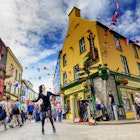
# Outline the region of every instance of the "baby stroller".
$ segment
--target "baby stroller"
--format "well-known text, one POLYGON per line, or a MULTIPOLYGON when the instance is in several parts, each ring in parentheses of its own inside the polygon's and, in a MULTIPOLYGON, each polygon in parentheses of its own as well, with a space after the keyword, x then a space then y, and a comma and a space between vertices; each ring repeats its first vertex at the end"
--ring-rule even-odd
POLYGON ((110 120, 107 110, 105 106, 103 106, 102 109, 102 120, 105 121, 109 121, 110 120))

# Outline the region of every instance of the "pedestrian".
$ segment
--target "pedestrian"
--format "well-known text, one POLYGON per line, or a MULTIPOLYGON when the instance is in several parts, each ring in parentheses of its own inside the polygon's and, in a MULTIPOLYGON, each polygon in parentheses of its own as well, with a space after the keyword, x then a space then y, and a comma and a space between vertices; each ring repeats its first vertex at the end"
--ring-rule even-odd
POLYGON ((58 101, 58 103, 56 105, 56 109, 58 118, 58 122, 62 122, 62 106, 60 101, 58 101))
POLYGON ((137 114, 140 119, 140 94, 139 93, 135 93, 135 95, 134 102, 137 114))
POLYGON ((111 92, 113 91, 109 90, 108 89, 107 93, 109 97, 109 102, 112 113, 112 119, 115 120, 114 110, 113 107, 115 104, 115 102, 113 94, 111 92))
POLYGON ((12 128, 14 127, 14 122, 15 124, 17 120, 18 124, 20 127, 23 126, 21 118, 21 113, 20 106, 20 102, 18 98, 15 103, 13 109, 12 107, 12 112, 13 116, 12 114, 12 120, 10 125, 8 126, 12 128))
POLYGON ((52 118, 51 109, 50 97, 51 95, 56 96, 61 96, 58 94, 54 94, 49 91, 46 91, 46 89, 45 85, 41 84, 43 85, 40 85, 39 90, 39 95, 37 99, 32 101, 34 102, 38 102, 39 99, 42 99, 43 101, 42 105, 41 103, 42 118, 42 134, 44 134, 44 127, 46 115, 46 111, 48 114, 48 116, 51 123, 53 129, 53 133, 57 132, 56 131, 52 118))
POLYGON ((9 116, 9 112, 7 102, 7 98, 8 97, 4 96, 3 95, 2 100, 0 103, 0 121, 3 121, 4 126, 4 130, 7 130, 7 125, 6 127, 8 120, 9 116))
POLYGON ((30 101, 28 107, 27 106, 28 116, 28 120, 31 122, 34 109, 34 107, 32 103, 32 101, 30 101))
POLYGON ((98 94, 95 95, 96 107, 96 114, 97 116, 101 116, 102 115, 101 110, 101 100, 99 98, 98 94))

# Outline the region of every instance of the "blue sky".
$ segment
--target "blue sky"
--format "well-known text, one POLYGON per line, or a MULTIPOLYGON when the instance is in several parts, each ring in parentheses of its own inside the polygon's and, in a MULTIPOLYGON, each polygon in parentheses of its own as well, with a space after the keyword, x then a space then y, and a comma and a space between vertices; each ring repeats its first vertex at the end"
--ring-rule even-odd
MULTIPOLYGON (((109 27, 113 14, 115 7, 116 0, 55 0, 0 0, 0 38, 4 41, 5 45, 10 47, 17 58, 23 67, 23 79, 29 80, 33 83, 35 91, 38 91, 38 86, 43 83, 48 87, 46 88, 52 88, 52 80, 58 56, 58 52, 61 50, 65 36, 69 23, 68 19, 68 15, 74 6, 75 6, 81 10, 81 17, 92 20, 97 20, 105 25, 109 27), (50 70, 42 70, 46 66, 50 70), (37 68, 40 68, 40 72, 37 71, 37 68), (37 78, 41 76, 41 81, 37 78), (29 69, 25 69, 26 66, 29 69)), ((120 16, 114 29, 117 32, 124 36, 133 40, 140 40, 140 25, 139 27, 140 19, 140 0, 118 0, 119 4, 119 8, 118 12, 120 16)))

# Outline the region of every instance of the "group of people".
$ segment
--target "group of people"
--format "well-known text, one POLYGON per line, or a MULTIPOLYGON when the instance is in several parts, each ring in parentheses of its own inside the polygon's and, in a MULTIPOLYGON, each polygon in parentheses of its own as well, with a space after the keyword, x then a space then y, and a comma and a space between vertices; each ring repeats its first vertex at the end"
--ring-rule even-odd
POLYGON ((140 93, 136 92, 138 93, 135 93, 135 97, 134 100, 136 112, 138 116, 139 120, 140 118, 140 93))
POLYGON ((29 123, 34 117, 36 122, 41 120, 42 124, 42 133, 43 135, 45 131, 44 130, 45 118, 49 118, 51 124, 52 124, 53 131, 55 134, 56 130, 56 129, 54 125, 54 121, 56 121, 56 116, 58 116, 58 122, 61 122, 62 120, 62 106, 59 100, 56 105, 55 96, 61 96, 58 94, 54 94, 48 91, 46 91, 46 87, 43 85, 42 84, 39 88, 39 95, 37 99, 30 102, 29 105, 26 105, 26 103, 21 101, 18 99, 10 105, 10 108, 8 105, 8 101, 6 96, 4 96, 2 97, 2 101, 0 101, 0 123, 1 121, 3 125, 4 123, 4 128, 6 131, 7 127, 8 122, 9 123, 9 127, 13 129, 16 124, 19 125, 21 128, 28 118, 29 123), (34 105, 39 99, 43 99, 41 100, 43 101, 41 105, 38 104, 34 105), (50 98, 51 96, 51 100, 50 98), (3 112, 4 110, 4 114, 3 112), (39 118, 38 116, 39 114, 39 118))

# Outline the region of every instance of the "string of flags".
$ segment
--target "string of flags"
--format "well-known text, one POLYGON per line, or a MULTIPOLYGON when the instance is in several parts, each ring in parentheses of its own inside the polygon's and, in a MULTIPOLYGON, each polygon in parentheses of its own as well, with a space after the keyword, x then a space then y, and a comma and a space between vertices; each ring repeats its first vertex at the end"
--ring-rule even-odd
MULTIPOLYGON (((108 30, 105 30, 104 37, 103 47, 107 46, 106 47, 108 48, 117 47, 113 45, 115 44, 111 45, 109 45, 108 47, 107 42, 108 33, 115 28, 113 27, 115 26, 111 27, 112 25, 116 25, 117 22, 119 17, 120 17, 120 15, 118 11, 119 11, 119 7, 120 7, 118 0, 116 0, 116 7, 114 11, 113 16, 111 20, 110 26, 108 30)), ((140 43, 140 40, 131 41, 129 38, 126 38, 122 40, 124 40, 124 41, 126 45, 135 44, 140 43)), ((117 42, 116 40, 116 45, 119 46, 121 46, 121 41, 122 39, 120 38, 118 38, 117 42)))
MULTIPOLYGON (((49 68, 45 66, 42 68, 35 68, 39 73, 41 70, 42 69, 46 71, 47 70, 49 70, 49 68)), ((34 67, 23 67, 27 70, 28 69, 34 69, 34 67)))

